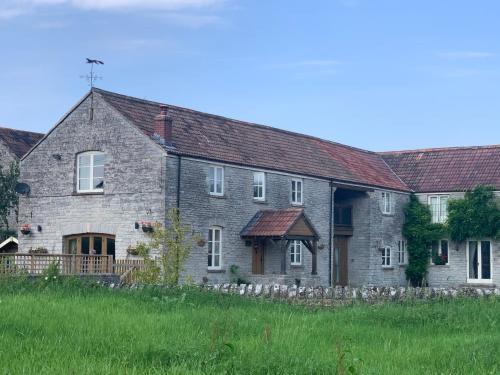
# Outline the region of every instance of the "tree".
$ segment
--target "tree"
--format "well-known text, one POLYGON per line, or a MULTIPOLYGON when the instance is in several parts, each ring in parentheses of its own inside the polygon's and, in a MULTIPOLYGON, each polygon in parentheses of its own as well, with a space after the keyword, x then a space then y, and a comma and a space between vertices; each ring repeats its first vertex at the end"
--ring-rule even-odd
POLYGON ((149 243, 139 243, 138 248, 139 252, 145 261, 145 268, 142 279, 145 282, 152 282, 161 280, 166 285, 173 286, 178 284, 181 274, 184 269, 184 265, 190 253, 194 242, 201 237, 193 232, 190 225, 185 225, 181 223, 179 211, 174 208, 168 212, 167 217, 168 226, 164 226, 158 223, 154 226, 151 239, 149 243), (151 259, 150 255, 153 250, 159 253, 160 268, 156 262, 151 259))
POLYGON ((452 240, 460 242, 464 241, 469 238, 500 238, 500 218, 499 199, 495 197, 493 187, 477 185, 472 191, 466 192, 463 199, 458 199, 450 200, 449 205, 449 212, 447 222, 448 231, 452 240))
POLYGON ((405 222, 403 228, 403 234, 407 241, 408 257, 409 262, 406 271, 406 277, 413 286, 423 285, 427 274, 427 268, 429 263, 430 255, 429 249, 432 241, 440 238, 443 235, 444 229, 442 224, 431 224, 431 213, 428 206, 420 202, 416 196, 412 194, 409 201, 404 210, 405 216, 405 222))
POLYGON ((0 226, 3 226, 7 231, 9 229, 8 219, 13 209, 17 216, 18 198, 15 189, 19 176, 19 168, 18 163, 14 161, 10 164, 9 168, 5 170, 0 166, 0 226))

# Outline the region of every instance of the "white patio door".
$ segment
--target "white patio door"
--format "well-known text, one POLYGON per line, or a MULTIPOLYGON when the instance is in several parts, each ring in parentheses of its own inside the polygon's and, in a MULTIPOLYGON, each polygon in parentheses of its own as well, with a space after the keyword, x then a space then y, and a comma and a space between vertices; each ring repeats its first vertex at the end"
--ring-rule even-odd
POLYGON ((468 274, 467 281, 471 283, 491 283, 492 279, 491 272, 492 272, 491 261, 492 260, 491 253, 491 245, 490 241, 468 241, 467 246, 467 260, 468 274))

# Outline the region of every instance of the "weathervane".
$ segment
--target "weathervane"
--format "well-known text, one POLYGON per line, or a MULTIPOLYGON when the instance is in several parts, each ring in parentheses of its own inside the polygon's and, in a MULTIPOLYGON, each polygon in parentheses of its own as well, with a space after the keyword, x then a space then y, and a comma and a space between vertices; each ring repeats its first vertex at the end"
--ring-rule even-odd
POLYGON ((92 59, 86 58, 86 62, 87 64, 91 64, 91 69, 90 74, 85 76, 81 76, 81 78, 86 78, 92 90, 94 83, 97 79, 101 79, 103 78, 93 73, 93 69, 94 65, 104 65, 103 61, 95 59, 92 59))
POLYGON ((86 58, 86 63, 91 65, 90 75, 83 76, 80 78, 86 78, 91 88, 90 103, 90 115, 89 117, 90 121, 93 121, 94 115, 94 95, 93 90, 94 82, 98 79, 102 79, 102 77, 98 76, 95 74, 93 72, 94 65, 104 65, 103 61, 95 59, 92 59, 86 58))

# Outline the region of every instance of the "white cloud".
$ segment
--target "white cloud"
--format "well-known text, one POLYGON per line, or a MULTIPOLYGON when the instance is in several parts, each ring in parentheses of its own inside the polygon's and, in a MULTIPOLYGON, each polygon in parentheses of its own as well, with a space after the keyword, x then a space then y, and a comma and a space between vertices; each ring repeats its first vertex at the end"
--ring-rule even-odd
MULTIPOLYGON (((125 9, 129 8, 152 9, 177 10, 191 8, 203 8, 215 5, 221 2, 221 0, 67 0, 74 6, 87 9, 125 9)), ((40 1, 52 1, 50 0, 37 0, 40 1)), ((59 0, 51 0, 55 2, 59 0)))
MULTIPOLYGON (((8 19, 20 16, 31 12, 36 8, 55 6, 68 6, 81 9, 90 10, 153 10, 170 11, 201 10, 221 4, 228 0, 0 0, 0 19, 8 19)), ((193 17, 191 23, 195 22, 193 17)), ((201 21, 197 20, 198 24, 201 21)))
POLYGON ((445 52, 441 52, 437 53, 437 56, 441 58, 454 59, 484 59, 493 57, 495 54, 490 52, 478 51, 447 51, 445 52))

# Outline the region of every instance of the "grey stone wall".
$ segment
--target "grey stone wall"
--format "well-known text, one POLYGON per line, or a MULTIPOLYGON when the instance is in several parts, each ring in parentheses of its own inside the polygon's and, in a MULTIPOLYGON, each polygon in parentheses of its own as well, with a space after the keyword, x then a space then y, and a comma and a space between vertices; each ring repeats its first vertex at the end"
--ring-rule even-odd
MULTIPOLYGON (((208 173, 211 163, 203 161, 183 158, 181 162, 181 191, 180 208, 182 221, 192 225, 194 230, 199 233, 206 239, 210 226, 218 226, 222 228, 223 253, 222 258, 222 272, 212 272, 207 270, 207 246, 201 247, 195 246, 187 263, 185 275, 193 277, 195 282, 201 282, 204 276, 211 282, 227 282, 230 278, 230 265, 239 265, 240 276, 251 281, 252 248, 245 246, 245 241, 240 238, 240 232, 259 209, 278 209, 291 207, 290 198, 291 180, 294 176, 266 171, 266 202, 253 201, 252 187, 254 170, 234 166, 224 165, 224 197, 209 196, 208 173)), ((328 181, 303 178, 304 204, 305 213, 310 219, 321 237, 319 243, 324 245, 324 249, 318 252, 318 274, 323 284, 328 286, 329 201, 330 189, 328 181)), ((289 278, 308 279, 311 274, 311 253, 303 247, 303 266, 290 268, 290 257, 287 256, 287 274, 289 278)), ((267 245, 265 253, 264 269, 266 274, 280 276, 280 257, 276 250, 267 245)), ((176 184, 172 183, 168 186, 166 199, 168 208, 176 205, 176 184)), ((168 181, 176 180, 178 157, 169 157, 168 181)))
POLYGON ((267 284, 259 284, 239 285, 225 283, 227 284, 203 285, 202 288, 209 291, 226 294, 234 294, 249 297, 267 298, 273 300, 285 301, 291 303, 302 303, 327 306, 333 306, 359 302, 371 303, 394 302, 411 302, 417 300, 437 300, 457 298, 500 298, 500 289, 494 287, 484 288, 465 287, 457 288, 429 288, 397 287, 339 287, 306 287, 293 285, 267 284))
POLYGON ((406 285, 405 276, 405 266, 398 265, 398 241, 403 240, 402 229, 404 222, 404 214, 403 209, 409 199, 409 195, 393 192, 393 207, 391 215, 382 213, 382 191, 378 190, 370 193, 371 199, 370 201, 371 205, 370 218, 372 235, 369 249, 370 253, 370 283, 374 285, 406 285), (386 268, 382 267, 382 255, 378 245, 390 246, 391 250, 391 262, 392 266, 386 268))
POLYGON ((90 99, 85 100, 58 126, 50 133, 46 139, 21 162, 21 181, 28 183, 31 187, 30 197, 20 197, 20 222, 31 224, 32 235, 20 235, 20 251, 26 252, 32 247, 44 246, 52 253, 62 253, 63 236, 81 233, 103 233, 116 235, 116 253, 118 257, 125 258, 127 246, 147 238, 143 232, 134 228, 134 222, 143 220, 164 221, 165 178, 166 156, 159 146, 152 142, 95 94, 94 101, 95 110, 93 122, 89 118, 90 99), (76 194, 76 157, 78 153, 92 150, 102 151, 106 153, 104 194, 76 194), (40 233, 36 229, 38 224, 42 229, 40 233), (60 155, 59 161, 54 155, 60 155))
POLYGON ((392 192, 393 202, 393 209, 391 214, 382 214, 382 190, 375 190, 370 192, 360 193, 356 196, 349 199, 343 199, 341 203, 353 206, 353 236, 348 238, 348 264, 349 286, 357 286, 370 284, 377 285, 406 285, 405 266, 398 264, 398 241, 402 240, 402 228, 404 221, 403 208, 409 198, 408 194, 392 192), (382 268, 382 256, 379 246, 391 246, 391 267, 382 268))
MULTIPOLYGON (((467 274, 468 270, 467 257, 467 242, 460 243, 454 242, 449 239, 449 259, 447 265, 434 265, 429 262, 428 273, 428 279, 429 285, 433 286, 448 287, 460 285, 467 283, 467 274)), ((491 240, 492 252, 492 278, 493 284, 500 285, 500 242, 488 238, 483 240, 491 240)), ((434 193, 417 194, 418 199, 424 204, 428 204, 428 197, 431 195, 449 195, 450 199, 458 199, 463 198, 464 192, 453 192, 448 194, 434 193)), ((500 192, 496 192, 496 196, 500 196, 500 192)))

